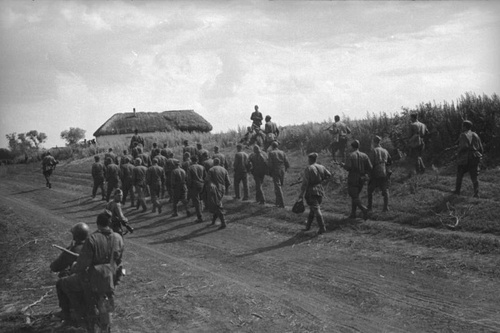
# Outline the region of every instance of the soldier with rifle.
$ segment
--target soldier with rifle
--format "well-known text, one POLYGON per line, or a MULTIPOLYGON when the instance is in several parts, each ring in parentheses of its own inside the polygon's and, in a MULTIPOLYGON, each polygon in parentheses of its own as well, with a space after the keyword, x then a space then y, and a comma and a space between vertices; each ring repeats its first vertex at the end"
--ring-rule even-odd
POLYGON ((128 224, 128 219, 124 215, 122 209, 123 193, 121 189, 116 189, 114 193, 114 200, 110 202, 106 206, 106 210, 111 216, 111 227, 113 231, 123 235, 127 233, 123 231, 122 226, 126 228, 128 232, 133 233, 134 229, 128 224))
POLYGON ((54 158, 51 154, 49 150, 45 155, 42 160, 42 171, 46 181, 46 187, 51 188, 51 184, 50 179, 52 173, 54 169, 55 171, 56 165, 60 162, 54 158))

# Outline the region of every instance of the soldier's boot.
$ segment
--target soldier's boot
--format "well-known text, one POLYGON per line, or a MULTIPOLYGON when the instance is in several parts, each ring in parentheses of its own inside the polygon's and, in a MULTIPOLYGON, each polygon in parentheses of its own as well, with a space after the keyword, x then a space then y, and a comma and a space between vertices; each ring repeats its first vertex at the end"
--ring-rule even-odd
POLYGON ((215 225, 216 219, 217 219, 217 215, 215 214, 213 214, 211 222, 211 225, 215 225))
POLYGON ((314 212, 311 210, 309 213, 307 220, 305 229, 303 230, 307 231, 311 229, 311 227, 314 217, 314 212))
POLYGON ((142 209, 143 207, 142 212, 146 212, 147 211, 147 207, 144 199, 143 201, 142 199, 141 203, 142 209))
POLYGON ((221 222, 221 226, 217 229, 225 229, 227 226, 225 219, 225 217, 226 216, 222 215, 220 217, 221 222))
POLYGON ((479 184, 478 182, 474 182, 473 184, 474 192, 473 197, 475 198, 479 198, 479 184))
POLYGON ((385 212, 389 211, 388 204, 389 198, 388 196, 384 196, 383 200, 384 204, 383 208, 383 212, 385 212))
POLYGON ((318 214, 317 216, 317 220, 319 227, 319 228, 318 234, 322 234, 327 231, 326 230, 326 229, 323 216, 321 215, 323 214, 318 214))
POLYGON ((367 208, 370 212, 372 210, 372 206, 373 196, 370 192, 368 195, 368 203, 367 208))
POLYGON ((359 207, 362 211, 363 220, 366 221, 368 218, 369 211, 368 211, 367 207, 366 207, 361 204, 359 204, 359 207))

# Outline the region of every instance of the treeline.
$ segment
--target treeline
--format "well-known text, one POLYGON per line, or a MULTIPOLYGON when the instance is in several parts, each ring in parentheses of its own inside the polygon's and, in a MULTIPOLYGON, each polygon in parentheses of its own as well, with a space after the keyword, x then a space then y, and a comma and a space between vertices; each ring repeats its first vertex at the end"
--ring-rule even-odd
MULTIPOLYGON (((410 114, 417 113, 420 121, 426 124, 431 134, 427 137, 426 159, 432 159, 436 164, 448 162, 443 158, 443 152, 455 146, 460 133, 463 120, 470 120, 474 125, 473 129, 481 138, 485 147, 487 157, 486 162, 496 163, 500 157, 500 100, 497 94, 490 96, 467 93, 455 101, 438 104, 434 102, 422 103, 414 108, 402 108, 401 113, 392 115, 387 113, 373 114, 367 114, 367 118, 360 120, 352 120, 347 117, 342 119, 352 130, 352 138, 359 140, 362 151, 369 151, 373 136, 378 135, 383 138, 382 145, 390 150, 405 152, 408 138, 407 132, 410 122, 410 114)), ((331 135, 325 130, 331 122, 311 123, 284 127, 280 139, 282 146, 290 149, 294 147, 300 148, 307 152, 328 150, 331 143, 331 135)))

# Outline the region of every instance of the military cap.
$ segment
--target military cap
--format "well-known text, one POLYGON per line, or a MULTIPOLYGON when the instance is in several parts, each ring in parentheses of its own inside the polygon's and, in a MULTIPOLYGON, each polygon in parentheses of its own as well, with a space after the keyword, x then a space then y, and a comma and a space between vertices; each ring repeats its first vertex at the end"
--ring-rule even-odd
POLYGON ((463 125, 468 124, 470 126, 474 125, 473 124, 472 122, 468 120, 464 120, 463 123, 463 125))
POLYGON ((236 148, 241 148, 244 146, 242 144, 238 143, 236 146, 236 148))
POLYGON ((136 165, 138 164, 142 164, 142 162, 141 158, 136 158, 134 161, 136 165))
POLYGON ((381 140, 382 140, 380 136, 376 135, 374 138, 374 141, 377 142, 381 142, 381 140))
POLYGON ((117 195, 122 195, 123 193, 124 192, 120 189, 116 189, 114 193, 115 197, 117 195))
POLYGON ((174 166, 175 165, 177 165, 175 166, 180 165, 180 161, 177 159, 173 159, 174 166))
POLYGON ((271 120, 271 116, 267 115, 266 115, 265 119, 267 120, 265 121, 271 120))
POLYGON ((360 143, 359 140, 354 140, 351 144, 352 147, 355 148, 359 148, 360 143))
POLYGON ((312 153, 311 153, 307 156, 310 158, 314 158, 315 160, 318 156, 318 154, 314 152, 312 153))

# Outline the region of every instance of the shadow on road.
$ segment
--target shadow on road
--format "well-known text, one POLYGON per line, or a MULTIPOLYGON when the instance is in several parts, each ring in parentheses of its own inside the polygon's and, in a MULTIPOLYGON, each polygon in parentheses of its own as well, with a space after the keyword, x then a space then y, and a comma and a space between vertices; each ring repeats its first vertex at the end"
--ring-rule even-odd
POLYGON ((308 233, 300 232, 289 239, 274 245, 268 246, 253 250, 247 253, 236 255, 236 257, 245 257, 254 255, 274 250, 285 247, 296 245, 313 239, 317 237, 317 233, 308 233))

